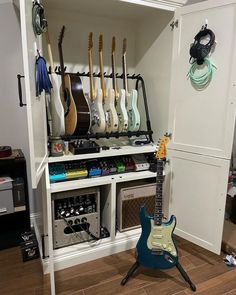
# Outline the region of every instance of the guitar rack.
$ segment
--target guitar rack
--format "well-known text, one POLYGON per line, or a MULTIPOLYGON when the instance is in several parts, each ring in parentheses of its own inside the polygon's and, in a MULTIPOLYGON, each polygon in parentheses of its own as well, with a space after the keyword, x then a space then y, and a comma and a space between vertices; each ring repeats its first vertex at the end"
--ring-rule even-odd
MULTIPOLYGON (((110 138, 129 137, 129 138, 133 136, 140 137, 138 136, 144 135, 149 137, 150 142, 154 142, 152 136, 153 132, 151 127, 151 123, 149 113, 147 98, 145 84, 144 80, 140 74, 132 74, 134 75, 127 74, 127 79, 136 80, 136 85, 135 87, 138 92, 140 82, 142 84, 141 85, 143 96, 145 110, 146 118, 146 122, 147 130, 141 131, 143 130, 135 131, 119 132, 115 132, 107 133, 109 132, 92 134, 82 135, 66 135, 61 138, 65 140, 82 139, 96 139, 105 138, 109 139, 110 138)), ((69 72, 65 73, 71 75, 76 75, 80 77, 90 77, 90 72, 85 73, 87 72, 68 73, 69 72)), ((61 75, 61 71, 59 66, 55 68, 55 73, 59 75, 61 75)), ((113 74, 108 74, 104 71, 104 77, 107 78, 113 78, 113 74)), ((125 75, 117 73, 116 74, 116 78, 119 79, 123 79, 125 75)), ((93 73, 93 77, 97 78, 101 77, 101 73, 99 72, 97 73, 93 73)), ((49 67, 49 72, 51 72, 51 70, 49 67)), ((66 67, 64 69, 66 72, 66 67)))

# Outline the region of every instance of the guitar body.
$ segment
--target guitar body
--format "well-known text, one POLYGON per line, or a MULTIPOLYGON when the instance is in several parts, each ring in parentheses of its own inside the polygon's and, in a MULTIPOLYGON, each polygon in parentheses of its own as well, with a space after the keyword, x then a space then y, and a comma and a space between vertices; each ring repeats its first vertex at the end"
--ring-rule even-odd
POLYGON ((108 92, 108 97, 105 99, 103 107, 105 115, 106 123, 106 129, 105 131, 110 133, 111 132, 117 132, 118 130, 118 118, 117 113, 115 107, 115 93, 114 89, 109 89, 108 92))
POLYGON ((138 95, 137 90, 133 89, 132 89, 130 93, 126 96, 127 105, 128 121, 128 130, 131 131, 138 131, 140 127, 140 115, 137 107, 137 103, 138 95))
POLYGON ((52 120, 52 136, 63 136, 65 133, 65 125, 64 110, 61 99, 60 94, 60 90, 58 78, 58 75, 52 72, 50 76, 51 80, 52 86, 53 87, 51 91, 50 104, 52 120))
POLYGON ((137 260, 142 266, 155 269, 166 269, 171 268, 177 264, 178 260, 178 256, 177 249, 174 242, 172 237, 174 229, 176 225, 176 218, 172 215, 169 221, 164 223, 160 226, 154 225, 154 221, 152 217, 148 216, 143 205, 140 209, 140 219, 142 228, 142 232, 139 240, 136 247, 137 251, 137 260))
POLYGON ((77 115, 76 130, 75 128, 74 135, 86 135, 88 132, 90 128, 91 122, 91 114, 89 105, 87 100, 83 93, 82 84, 80 77, 76 75, 70 75, 71 91, 74 101, 76 109, 77 115))
POLYGON ((91 114, 91 119, 92 121, 91 125, 91 129, 93 133, 105 132, 106 124, 105 116, 103 108, 103 94, 102 89, 97 89, 97 94, 95 100, 91 100, 90 104, 91 114))
POLYGON ((64 94, 61 87, 61 96, 63 103, 65 115, 65 134, 68 135, 73 135, 76 129, 77 123, 77 114, 76 107, 71 90, 71 82, 70 77, 67 73, 64 77, 66 92, 69 97, 68 102, 69 100, 69 105, 66 105, 64 97, 64 94))
POLYGON ((122 89, 121 88, 119 97, 117 101, 116 109, 119 121, 119 132, 127 131, 128 129, 128 116, 126 108, 126 93, 124 89, 122 89))

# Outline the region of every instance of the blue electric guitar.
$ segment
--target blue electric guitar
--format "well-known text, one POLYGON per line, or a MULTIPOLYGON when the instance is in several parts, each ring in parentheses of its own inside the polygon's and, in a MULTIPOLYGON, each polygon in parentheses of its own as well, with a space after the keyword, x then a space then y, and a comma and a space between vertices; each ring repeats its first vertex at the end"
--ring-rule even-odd
POLYGON ((166 269, 176 267, 185 281, 188 283, 192 291, 196 291, 196 287, 187 274, 179 262, 177 249, 173 240, 173 234, 176 224, 176 217, 172 215, 168 222, 163 222, 162 201, 162 194, 164 177, 163 174, 166 155, 166 146, 169 140, 168 135, 165 135, 162 139, 159 146, 158 152, 156 153, 157 161, 156 192, 154 217, 147 216, 144 206, 141 207, 140 212, 140 220, 142 228, 142 232, 136 247, 136 261, 129 270, 121 282, 121 285, 125 285, 129 279, 139 266, 141 265, 148 268, 157 269, 166 269))
POLYGON ((164 177, 163 174, 164 166, 166 155, 166 146, 169 140, 168 136, 164 136, 161 140, 158 150, 156 154, 157 160, 156 192, 154 217, 147 216, 144 205, 140 208, 140 219, 142 228, 142 232, 139 240, 136 247, 137 253, 137 262, 145 267, 157 269, 166 269, 171 268, 178 263, 178 256, 177 249, 174 242, 172 237, 176 224, 176 217, 172 215, 168 222, 163 222, 162 201, 162 194, 164 177))

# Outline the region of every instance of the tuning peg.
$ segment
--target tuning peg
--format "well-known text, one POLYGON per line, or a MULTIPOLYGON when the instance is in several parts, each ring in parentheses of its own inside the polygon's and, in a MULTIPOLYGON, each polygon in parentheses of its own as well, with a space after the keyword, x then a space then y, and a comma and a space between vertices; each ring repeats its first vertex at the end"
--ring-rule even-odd
POLYGON ((172 134, 167 132, 166 131, 165 136, 171 139, 172 135, 172 134))

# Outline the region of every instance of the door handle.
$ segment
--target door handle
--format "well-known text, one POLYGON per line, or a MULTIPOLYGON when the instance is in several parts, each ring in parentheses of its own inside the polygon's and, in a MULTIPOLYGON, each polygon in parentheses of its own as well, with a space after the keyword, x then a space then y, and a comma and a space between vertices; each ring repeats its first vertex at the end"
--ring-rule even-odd
POLYGON ((19 106, 22 107, 28 105, 24 103, 23 104, 22 97, 22 89, 21 82, 21 78, 24 78, 25 76, 18 74, 17 76, 18 84, 18 88, 19 102, 19 106))

